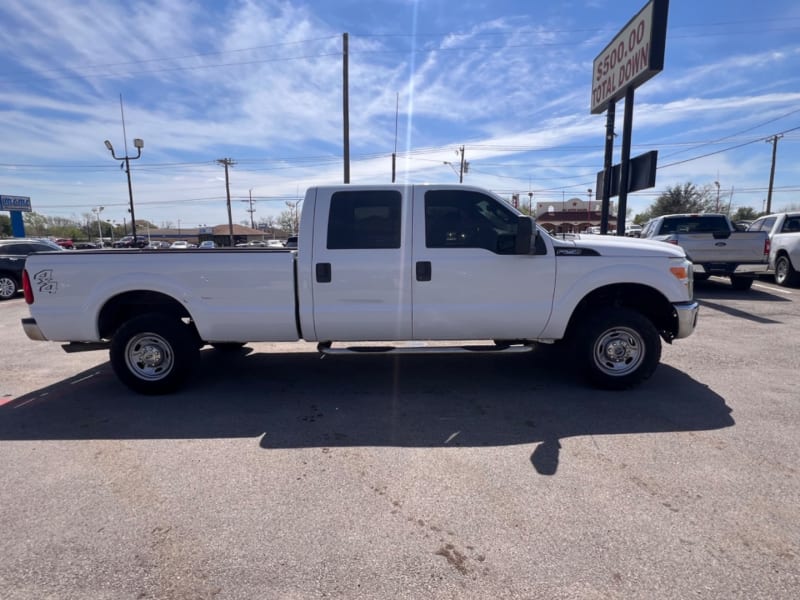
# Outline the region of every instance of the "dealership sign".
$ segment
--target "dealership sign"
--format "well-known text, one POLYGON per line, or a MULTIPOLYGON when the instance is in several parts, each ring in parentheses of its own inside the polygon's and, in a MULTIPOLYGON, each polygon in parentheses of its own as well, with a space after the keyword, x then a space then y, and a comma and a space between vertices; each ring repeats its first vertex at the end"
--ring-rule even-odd
POLYGON ((662 70, 664 61, 668 4, 668 0, 651 0, 628 23, 595 59, 593 65, 591 104, 591 114, 599 114, 606 110, 609 104, 624 97, 628 88, 637 87, 662 70))
POLYGON ((4 195, 0 195, 0 210, 5 211, 23 211, 28 212, 32 211, 30 197, 4 195))

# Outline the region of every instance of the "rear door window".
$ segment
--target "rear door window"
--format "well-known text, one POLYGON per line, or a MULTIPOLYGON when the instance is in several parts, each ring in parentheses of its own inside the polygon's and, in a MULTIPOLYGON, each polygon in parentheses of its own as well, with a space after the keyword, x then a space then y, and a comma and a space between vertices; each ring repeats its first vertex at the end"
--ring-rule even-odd
POLYGON ((397 191, 389 190, 335 192, 331 198, 327 237, 327 249, 400 249, 401 239, 401 194, 397 191))

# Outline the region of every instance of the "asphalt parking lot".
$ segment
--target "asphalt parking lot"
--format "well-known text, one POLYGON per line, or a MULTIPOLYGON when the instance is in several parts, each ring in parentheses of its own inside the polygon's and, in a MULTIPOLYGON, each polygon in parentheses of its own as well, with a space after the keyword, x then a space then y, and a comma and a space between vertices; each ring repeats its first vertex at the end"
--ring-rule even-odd
POLYGON ((312 344, 253 344, 234 357, 206 348, 194 381, 178 395, 156 398, 138 397, 116 382, 104 351, 67 355, 58 344, 29 342, 18 323, 28 313, 22 298, 0 303, 0 532, 0 598, 116 599, 343 598, 796 598, 800 589, 800 289, 784 289, 763 280, 744 293, 715 278, 695 286, 702 310, 696 334, 664 348, 662 366, 644 386, 624 393, 592 391, 572 379, 569 368, 556 369, 529 356, 389 357, 317 357, 312 344))

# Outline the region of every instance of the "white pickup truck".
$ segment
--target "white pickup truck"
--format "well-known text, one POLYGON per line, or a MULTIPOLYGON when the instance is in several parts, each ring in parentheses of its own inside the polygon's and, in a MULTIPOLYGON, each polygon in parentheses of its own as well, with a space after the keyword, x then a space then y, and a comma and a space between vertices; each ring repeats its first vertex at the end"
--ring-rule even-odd
POLYGON ((176 390, 192 370, 204 344, 221 348, 261 341, 316 341, 320 352, 524 352, 537 344, 564 340, 576 370, 597 386, 614 389, 629 387, 651 376, 660 361, 661 342, 689 336, 695 327, 699 305, 693 301, 692 267, 680 248, 654 242, 598 236, 583 240, 556 240, 492 192, 466 186, 422 185, 339 186, 309 188, 303 200, 298 249, 231 249, 170 251, 126 250, 31 255, 22 283, 31 316, 22 320, 24 329, 30 339, 80 343, 92 349, 100 342, 109 346, 111 365, 122 382, 140 393, 159 394, 176 390), (343 347, 341 342, 388 342, 401 344, 343 347), (487 339, 486 344, 462 343, 487 339))
POLYGON ((722 214, 706 213, 702 214, 675 214, 659 216, 648 222, 642 230, 640 237, 665 242, 680 246, 695 266, 695 279, 706 279, 712 275, 729 276, 733 289, 746 290, 751 287, 756 275, 766 273, 770 246, 770 242, 766 233, 749 231, 745 232, 737 231, 726 215, 722 214))
POLYGON ((766 232, 770 240, 769 268, 774 274, 775 283, 782 286, 800 285, 800 213, 777 213, 761 217, 753 222, 747 230, 766 232))

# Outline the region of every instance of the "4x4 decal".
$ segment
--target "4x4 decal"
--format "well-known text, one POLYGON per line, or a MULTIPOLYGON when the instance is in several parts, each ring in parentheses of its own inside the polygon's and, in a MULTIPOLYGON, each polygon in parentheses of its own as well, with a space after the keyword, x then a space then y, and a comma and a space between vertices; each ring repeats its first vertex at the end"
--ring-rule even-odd
POLYGON ((47 269, 36 273, 33 277, 34 285, 40 293, 55 294, 58 289, 58 283, 52 278, 52 269, 47 269))

